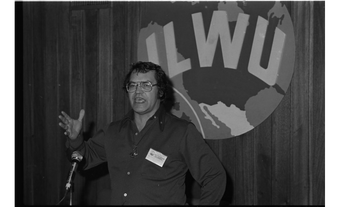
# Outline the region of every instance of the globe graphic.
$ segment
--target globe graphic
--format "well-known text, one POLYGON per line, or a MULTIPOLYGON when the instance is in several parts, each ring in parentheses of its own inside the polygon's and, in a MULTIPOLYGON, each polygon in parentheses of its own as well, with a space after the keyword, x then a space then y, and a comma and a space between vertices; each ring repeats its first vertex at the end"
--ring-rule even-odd
POLYGON ((154 62, 162 67, 169 76, 172 82, 175 100, 171 113, 194 123, 205 139, 225 139, 241 135, 253 129, 270 116, 279 104, 287 92, 294 71, 295 44, 293 26, 289 13, 285 4, 280 2, 231 2, 162 2, 148 3, 141 19, 141 27, 138 38, 138 60, 154 62), (208 55, 210 62, 205 65, 201 57, 200 44, 212 48, 208 55), (210 44, 215 30, 219 31, 220 27, 226 27, 230 33, 226 34, 219 32, 214 44, 210 44), (228 46, 240 49, 231 49, 232 58, 227 59, 225 42, 229 35, 230 42, 228 46), (197 32, 200 17, 202 21, 203 41, 198 41, 197 32), (219 18, 226 18, 226 21, 214 20, 219 18), (233 66, 229 66, 232 61, 238 63, 233 66), (244 30, 240 29, 244 22, 244 30), (237 40, 241 40, 238 45, 237 40))

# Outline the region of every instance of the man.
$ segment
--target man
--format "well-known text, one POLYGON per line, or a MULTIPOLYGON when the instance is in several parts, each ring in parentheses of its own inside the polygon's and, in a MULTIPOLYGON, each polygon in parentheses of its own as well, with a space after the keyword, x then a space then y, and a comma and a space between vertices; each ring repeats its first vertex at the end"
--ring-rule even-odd
POLYGON ((226 185, 226 174, 221 164, 193 124, 166 112, 163 106, 163 101, 166 97, 169 84, 167 77, 161 67, 150 62, 138 62, 133 64, 124 82, 132 109, 122 120, 110 123, 107 129, 99 132, 88 141, 84 141, 80 133, 82 126, 82 120, 86 111, 81 110, 78 120, 71 119, 66 113, 62 112, 59 125, 64 129, 70 140, 70 150, 80 152, 83 156, 86 163, 84 169, 92 168, 107 161, 111 182, 111 204, 118 205, 186 205, 185 184, 186 173, 188 169, 192 176, 201 186, 200 205, 218 205, 224 193, 226 185))

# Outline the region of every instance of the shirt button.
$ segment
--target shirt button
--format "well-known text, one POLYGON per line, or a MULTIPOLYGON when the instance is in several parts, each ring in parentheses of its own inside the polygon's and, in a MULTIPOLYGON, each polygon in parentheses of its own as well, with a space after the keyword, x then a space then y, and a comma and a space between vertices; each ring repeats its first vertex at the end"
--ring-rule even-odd
POLYGON ((130 175, 132 173, 128 172, 127 171, 127 175, 130 175))
POLYGON ((138 134, 136 131, 135 135, 137 136, 138 134))
POLYGON ((127 197, 127 193, 124 193, 124 197, 127 197))

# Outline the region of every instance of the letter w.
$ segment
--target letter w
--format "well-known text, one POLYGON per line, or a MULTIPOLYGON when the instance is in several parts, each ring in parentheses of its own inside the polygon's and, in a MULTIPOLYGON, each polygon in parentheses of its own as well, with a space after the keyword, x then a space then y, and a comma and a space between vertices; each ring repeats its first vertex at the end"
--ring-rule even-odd
POLYGON ((243 42, 246 30, 248 23, 249 15, 245 14, 239 14, 233 37, 233 41, 231 41, 231 37, 230 32, 228 19, 226 11, 214 11, 211 21, 207 40, 206 37, 202 17, 202 13, 196 13, 192 14, 192 18, 193 22, 194 30, 200 65, 200 67, 208 67, 212 66, 213 59, 215 54, 218 38, 220 38, 221 45, 224 64, 224 68, 229 68, 236 69, 238 63, 243 42))

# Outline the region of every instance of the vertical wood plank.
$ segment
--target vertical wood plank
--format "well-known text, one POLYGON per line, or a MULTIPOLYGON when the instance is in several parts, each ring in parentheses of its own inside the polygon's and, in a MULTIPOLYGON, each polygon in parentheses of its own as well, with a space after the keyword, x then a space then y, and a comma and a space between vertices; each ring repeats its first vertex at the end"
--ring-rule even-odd
POLYGON ((139 2, 128 2, 126 5, 126 15, 130 18, 126 18, 127 29, 126 31, 127 37, 128 37, 126 46, 127 64, 137 61, 137 55, 138 37, 139 31, 141 27, 141 13, 140 8, 141 6, 139 2))
MULTIPOLYGON (((85 48, 84 25, 84 11, 72 11, 71 16, 71 63, 70 86, 70 110, 69 115, 72 117, 79 117, 79 111, 84 108, 84 91, 83 87, 84 83, 84 73, 83 75, 84 67, 85 48)), ((84 204, 83 198, 84 194, 85 177, 80 173, 75 176, 74 183, 74 194, 73 192, 74 205, 79 205, 84 204)), ((84 116, 87 116, 86 112, 84 116)), ((84 120, 83 123, 84 126, 84 120)))
MULTIPOLYGON (((85 61, 84 70, 84 90, 85 108, 86 114, 84 118, 84 127, 83 125, 84 132, 84 136, 85 140, 90 139, 96 132, 98 130, 96 121, 97 119, 97 113, 98 87, 98 9, 90 9, 84 11, 85 23, 84 21, 85 50, 84 63, 85 61)), ((97 183, 93 182, 97 177, 98 168, 94 168, 83 172, 86 178, 85 192, 87 196, 83 198, 86 203, 90 205, 94 205, 96 201, 97 197, 96 190, 97 192, 97 183)))
POLYGON ((36 205, 42 205, 46 203, 45 193, 44 189, 46 188, 45 181, 44 167, 45 167, 44 159, 42 159, 42 149, 44 149, 45 138, 46 136, 45 108, 46 106, 44 96, 44 57, 44 48, 45 38, 44 34, 45 28, 44 7, 44 3, 38 2, 32 3, 33 9, 33 17, 34 21, 32 26, 33 30, 33 75, 33 110, 34 114, 33 119, 34 126, 33 127, 32 136, 30 137, 32 144, 33 160, 33 168, 34 182, 33 186, 34 192, 34 196, 32 202, 36 205))
POLYGON ((112 119, 112 102, 111 104, 112 98, 112 60, 112 41, 111 36, 112 36, 110 27, 112 19, 111 14, 112 16, 111 9, 103 9, 99 11, 99 60, 98 83, 98 107, 97 105, 98 116, 97 118, 98 128, 104 128, 112 119))
POLYGON ((312 70, 310 82, 310 95, 311 99, 310 110, 311 124, 310 129, 311 135, 310 140, 311 144, 310 155, 310 162, 312 174, 311 175, 311 187, 312 185, 311 194, 312 197, 310 205, 325 205, 325 1, 319 1, 317 2, 311 2, 313 15, 311 19, 313 27, 311 31, 312 38, 311 39, 313 48, 312 59, 312 70))
POLYGON ((46 3, 44 11, 45 17, 45 30, 46 40, 44 46, 44 56, 45 61, 44 68, 44 75, 43 82, 45 106, 47 107, 42 110, 46 110, 44 119, 46 124, 45 128, 44 145, 44 181, 45 187, 44 192, 46 193, 45 198, 45 204, 52 204, 57 203, 59 195, 59 189, 56 182, 57 177, 52 176, 56 170, 60 170, 59 166, 58 147, 58 139, 57 135, 59 130, 58 125, 58 99, 57 95, 58 85, 57 81, 58 79, 57 66, 58 64, 57 59, 58 49, 57 45, 58 23, 57 14, 58 12, 56 7, 58 3, 46 3))
POLYGON ((127 29, 126 25, 125 10, 125 3, 119 2, 114 2, 112 8, 112 37, 113 43, 112 41, 113 52, 112 50, 113 58, 113 65, 112 84, 113 92, 112 90, 113 98, 113 120, 118 120, 124 117, 125 113, 127 112, 128 104, 126 92, 122 89, 125 76, 128 69, 130 65, 126 65, 126 55, 125 57, 126 49, 126 36, 125 32, 127 29))
MULTIPOLYGON (((104 129, 111 122, 112 118, 112 56, 112 46, 111 31, 112 14, 111 9, 100 9, 99 12, 99 22, 98 26, 99 32, 99 55, 98 88, 98 97, 97 114, 98 112, 97 121, 98 129, 104 129)), ((101 176, 97 181, 98 189, 97 193, 98 195, 96 204, 101 205, 109 205, 110 187, 110 178, 108 172, 107 165, 104 164, 103 166, 100 166, 101 176)))
MULTIPOLYGON (((58 85, 58 95, 57 93, 58 101, 57 114, 59 115, 62 110, 67 111, 69 114, 70 108, 70 91, 71 57, 71 45, 70 18, 70 2, 64 2, 57 5, 57 19, 58 29, 57 44, 58 42, 57 51, 57 66, 58 73, 57 77, 58 85)), ((69 169, 69 162, 66 156, 67 156, 65 146, 65 140, 68 139, 64 134, 64 130, 62 130, 58 125, 58 130, 56 135, 57 143, 57 148, 58 150, 56 155, 59 159, 59 163, 60 173, 57 174, 57 178, 56 183, 59 190, 58 201, 61 199, 65 192, 65 185, 66 181, 65 176, 68 175, 69 169)))
POLYGON ((97 127, 95 122, 96 120, 97 114, 96 110, 97 106, 98 93, 98 10, 90 9, 92 10, 85 10, 85 26, 84 30, 85 34, 85 56, 84 63, 85 61, 84 70, 85 75, 84 80, 84 89, 85 107, 86 115, 84 118, 84 124, 85 122, 84 128, 89 139, 97 130, 97 127))
POLYGON ((272 137, 271 128, 272 120, 271 116, 270 116, 254 129, 254 175, 254 190, 255 198, 254 205, 272 205, 272 137))
POLYGON ((236 158, 235 173, 235 186, 234 184, 235 190, 235 205, 254 205, 254 182, 253 184, 254 172, 254 132, 253 130, 237 137, 235 142, 236 151, 236 155, 235 160, 236 158))
POLYGON ((72 44, 71 53, 71 74, 70 81, 71 79, 70 88, 71 91, 70 96, 71 103, 70 110, 70 116, 74 117, 78 117, 80 109, 84 107, 83 89, 84 81, 84 73, 83 75, 84 69, 85 50, 84 19, 84 11, 72 11, 71 22, 71 46, 72 44))
POLYGON ((301 205, 308 205, 308 192, 309 186, 308 182, 309 172, 308 168, 309 164, 308 156, 309 152, 309 134, 308 130, 309 126, 308 92, 310 89, 307 80, 308 80, 311 66, 310 46, 310 24, 308 20, 310 18, 309 3, 298 2, 292 6, 292 18, 294 22, 294 26, 296 37, 295 69, 290 88, 291 93, 292 123, 292 129, 291 127, 292 135, 291 162, 292 168, 290 172, 293 175, 291 179, 291 203, 301 205))
POLYGON ((272 164, 272 204, 279 205, 283 205, 290 204, 290 185, 291 180, 289 172, 290 172, 290 155, 291 145, 290 122, 290 95, 288 92, 272 115, 272 138, 273 136, 272 145, 272 157, 273 155, 272 164))
POLYGON ((25 63, 21 66, 23 66, 23 77, 24 85, 23 83, 24 107, 23 119, 24 125, 23 148, 24 161, 23 171, 24 187, 23 185, 24 193, 23 191, 24 197, 23 203, 26 205, 32 204, 34 199, 34 183, 34 158, 33 160, 34 152, 32 143, 34 117, 33 110, 34 105, 33 94, 33 56, 33 27, 32 29, 33 21, 32 22, 33 11, 32 4, 26 4, 22 3, 21 5, 15 5, 19 7, 23 6, 22 7, 23 13, 23 20, 18 20, 23 22, 23 42, 23 59, 25 63))

